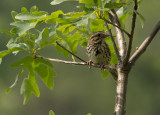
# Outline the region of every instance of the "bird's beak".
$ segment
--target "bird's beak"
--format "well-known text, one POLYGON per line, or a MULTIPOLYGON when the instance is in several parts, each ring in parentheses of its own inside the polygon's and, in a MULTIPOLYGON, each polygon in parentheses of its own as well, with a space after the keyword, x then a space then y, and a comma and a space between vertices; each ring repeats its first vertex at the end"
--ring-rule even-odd
POLYGON ((105 37, 109 37, 110 35, 105 33, 105 37))

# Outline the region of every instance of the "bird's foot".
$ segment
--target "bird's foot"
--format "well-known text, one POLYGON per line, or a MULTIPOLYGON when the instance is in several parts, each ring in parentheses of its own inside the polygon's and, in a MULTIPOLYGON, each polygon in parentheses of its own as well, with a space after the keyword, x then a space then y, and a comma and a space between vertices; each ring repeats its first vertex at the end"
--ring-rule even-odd
POLYGON ((93 62, 90 60, 87 62, 87 65, 89 65, 89 69, 91 69, 91 66, 93 62))
POLYGON ((104 66, 106 65, 102 64, 101 63, 100 68, 103 72, 104 70, 104 66))

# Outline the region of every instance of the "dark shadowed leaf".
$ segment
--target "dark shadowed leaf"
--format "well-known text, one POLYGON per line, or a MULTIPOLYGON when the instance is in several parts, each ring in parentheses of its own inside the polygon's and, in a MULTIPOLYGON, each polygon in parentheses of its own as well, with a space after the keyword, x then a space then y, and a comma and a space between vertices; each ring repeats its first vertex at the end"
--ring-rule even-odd
POLYGON ((36 64, 35 71, 36 71, 43 81, 48 87, 48 88, 53 89, 53 76, 56 76, 56 73, 51 69, 47 66, 43 64, 38 64, 37 66, 36 64))
POLYGON ((39 97, 40 95, 39 89, 37 83, 36 84, 37 81, 35 77, 34 71, 32 66, 31 66, 28 68, 29 72, 28 78, 24 78, 22 83, 20 93, 24 95, 24 99, 23 104, 26 104, 29 100, 30 97, 32 93, 36 96, 39 97))
POLYGON ((144 27, 145 17, 144 19, 143 15, 136 11, 136 13, 140 19, 141 24, 142 28, 144 27))
POLYGON ((79 0, 79 3, 83 3, 87 6, 91 7, 92 6, 97 6, 95 5, 100 6, 100 0, 79 0))
POLYGON ((12 64, 11 63, 11 67, 24 67, 28 68, 31 64, 33 61, 33 57, 31 56, 27 56, 23 58, 16 62, 12 64))
POLYGON ((0 60, 5 56, 8 54, 9 54, 16 51, 22 51, 23 49, 18 47, 14 47, 8 50, 2 51, 0 53, 0 60))
POLYGON ((119 8, 127 4, 125 3, 117 3, 113 2, 111 3, 107 3, 105 4, 105 8, 113 9, 114 8, 119 8))
POLYGON ((14 82, 6 91, 6 93, 9 93, 10 92, 12 88, 16 86, 19 79, 19 78, 24 71, 26 69, 22 69, 16 77, 15 81, 14 82))

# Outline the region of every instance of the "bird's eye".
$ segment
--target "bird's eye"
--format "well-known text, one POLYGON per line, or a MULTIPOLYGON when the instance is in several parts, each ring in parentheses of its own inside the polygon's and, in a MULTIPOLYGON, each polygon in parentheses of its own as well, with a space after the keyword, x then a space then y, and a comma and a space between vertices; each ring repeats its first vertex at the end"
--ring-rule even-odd
POLYGON ((102 35, 99 33, 98 36, 99 37, 102 35))

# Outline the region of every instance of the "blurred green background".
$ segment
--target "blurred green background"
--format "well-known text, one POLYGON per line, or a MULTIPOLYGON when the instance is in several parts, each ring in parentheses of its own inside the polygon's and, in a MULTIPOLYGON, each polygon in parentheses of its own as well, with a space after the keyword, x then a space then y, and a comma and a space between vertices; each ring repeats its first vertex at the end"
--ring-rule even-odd
MULTIPOLYGON (((115 100, 115 85, 114 80, 110 76, 106 79, 102 79, 100 73, 99 69, 92 68, 91 71, 87 67, 81 66, 75 66, 56 63, 53 63, 54 69, 57 73, 57 77, 54 78, 54 90, 49 90, 43 83, 39 78, 38 84, 39 84, 41 94, 39 98, 32 96, 28 104, 23 105, 23 96, 19 93, 23 77, 28 77, 24 74, 21 78, 17 86, 8 94, 5 93, 5 91, 14 81, 15 77, 19 70, 20 69, 12 68, 9 65, 22 57, 27 54, 20 53, 17 56, 9 55, 4 58, 2 63, 0 66, 0 115, 47 115, 50 109, 54 110, 57 115, 85 115, 90 112, 93 115, 110 115, 113 113, 115 100)), ((160 31, 156 36, 156 37, 148 48, 146 53, 139 59, 133 68, 130 74, 129 79, 127 97, 127 115, 156 115, 160 114, 160 51, 159 53, 160 45, 160 31)), ((12 10, 19 12, 22 6, 29 8, 34 5, 38 6, 40 10, 48 11, 50 13, 56 10, 60 9, 66 12, 71 11, 76 9, 76 3, 70 2, 66 2, 56 6, 51 6, 49 0, 0 0, 0 29, 10 30, 12 26, 8 25, 13 21, 10 14, 12 10)), ((160 0, 143 0, 140 7, 139 12, 146 18, 145 24, 143 29, 141 28, 139 19, 136 24, 135 39, 133 50, 135 52, 135 47, 140 45, 140 44, 144 39, 151 31, 160 18, 160 0)), ((45 56, 54 58, 65 59, 63 55, 59 55, 56 50, 53 46, 49 46, 40 52, 45 56)), ((9 37, 3 34, 0 34, 0 51, 7 49, 6 44, 9 39, 9 37)), ((79 48, 78 53, 83 58, 87 60, 88 59, 85 53, 85 48, 79 48)), ((128 25, 132 22, 128 21, 128 25)))

